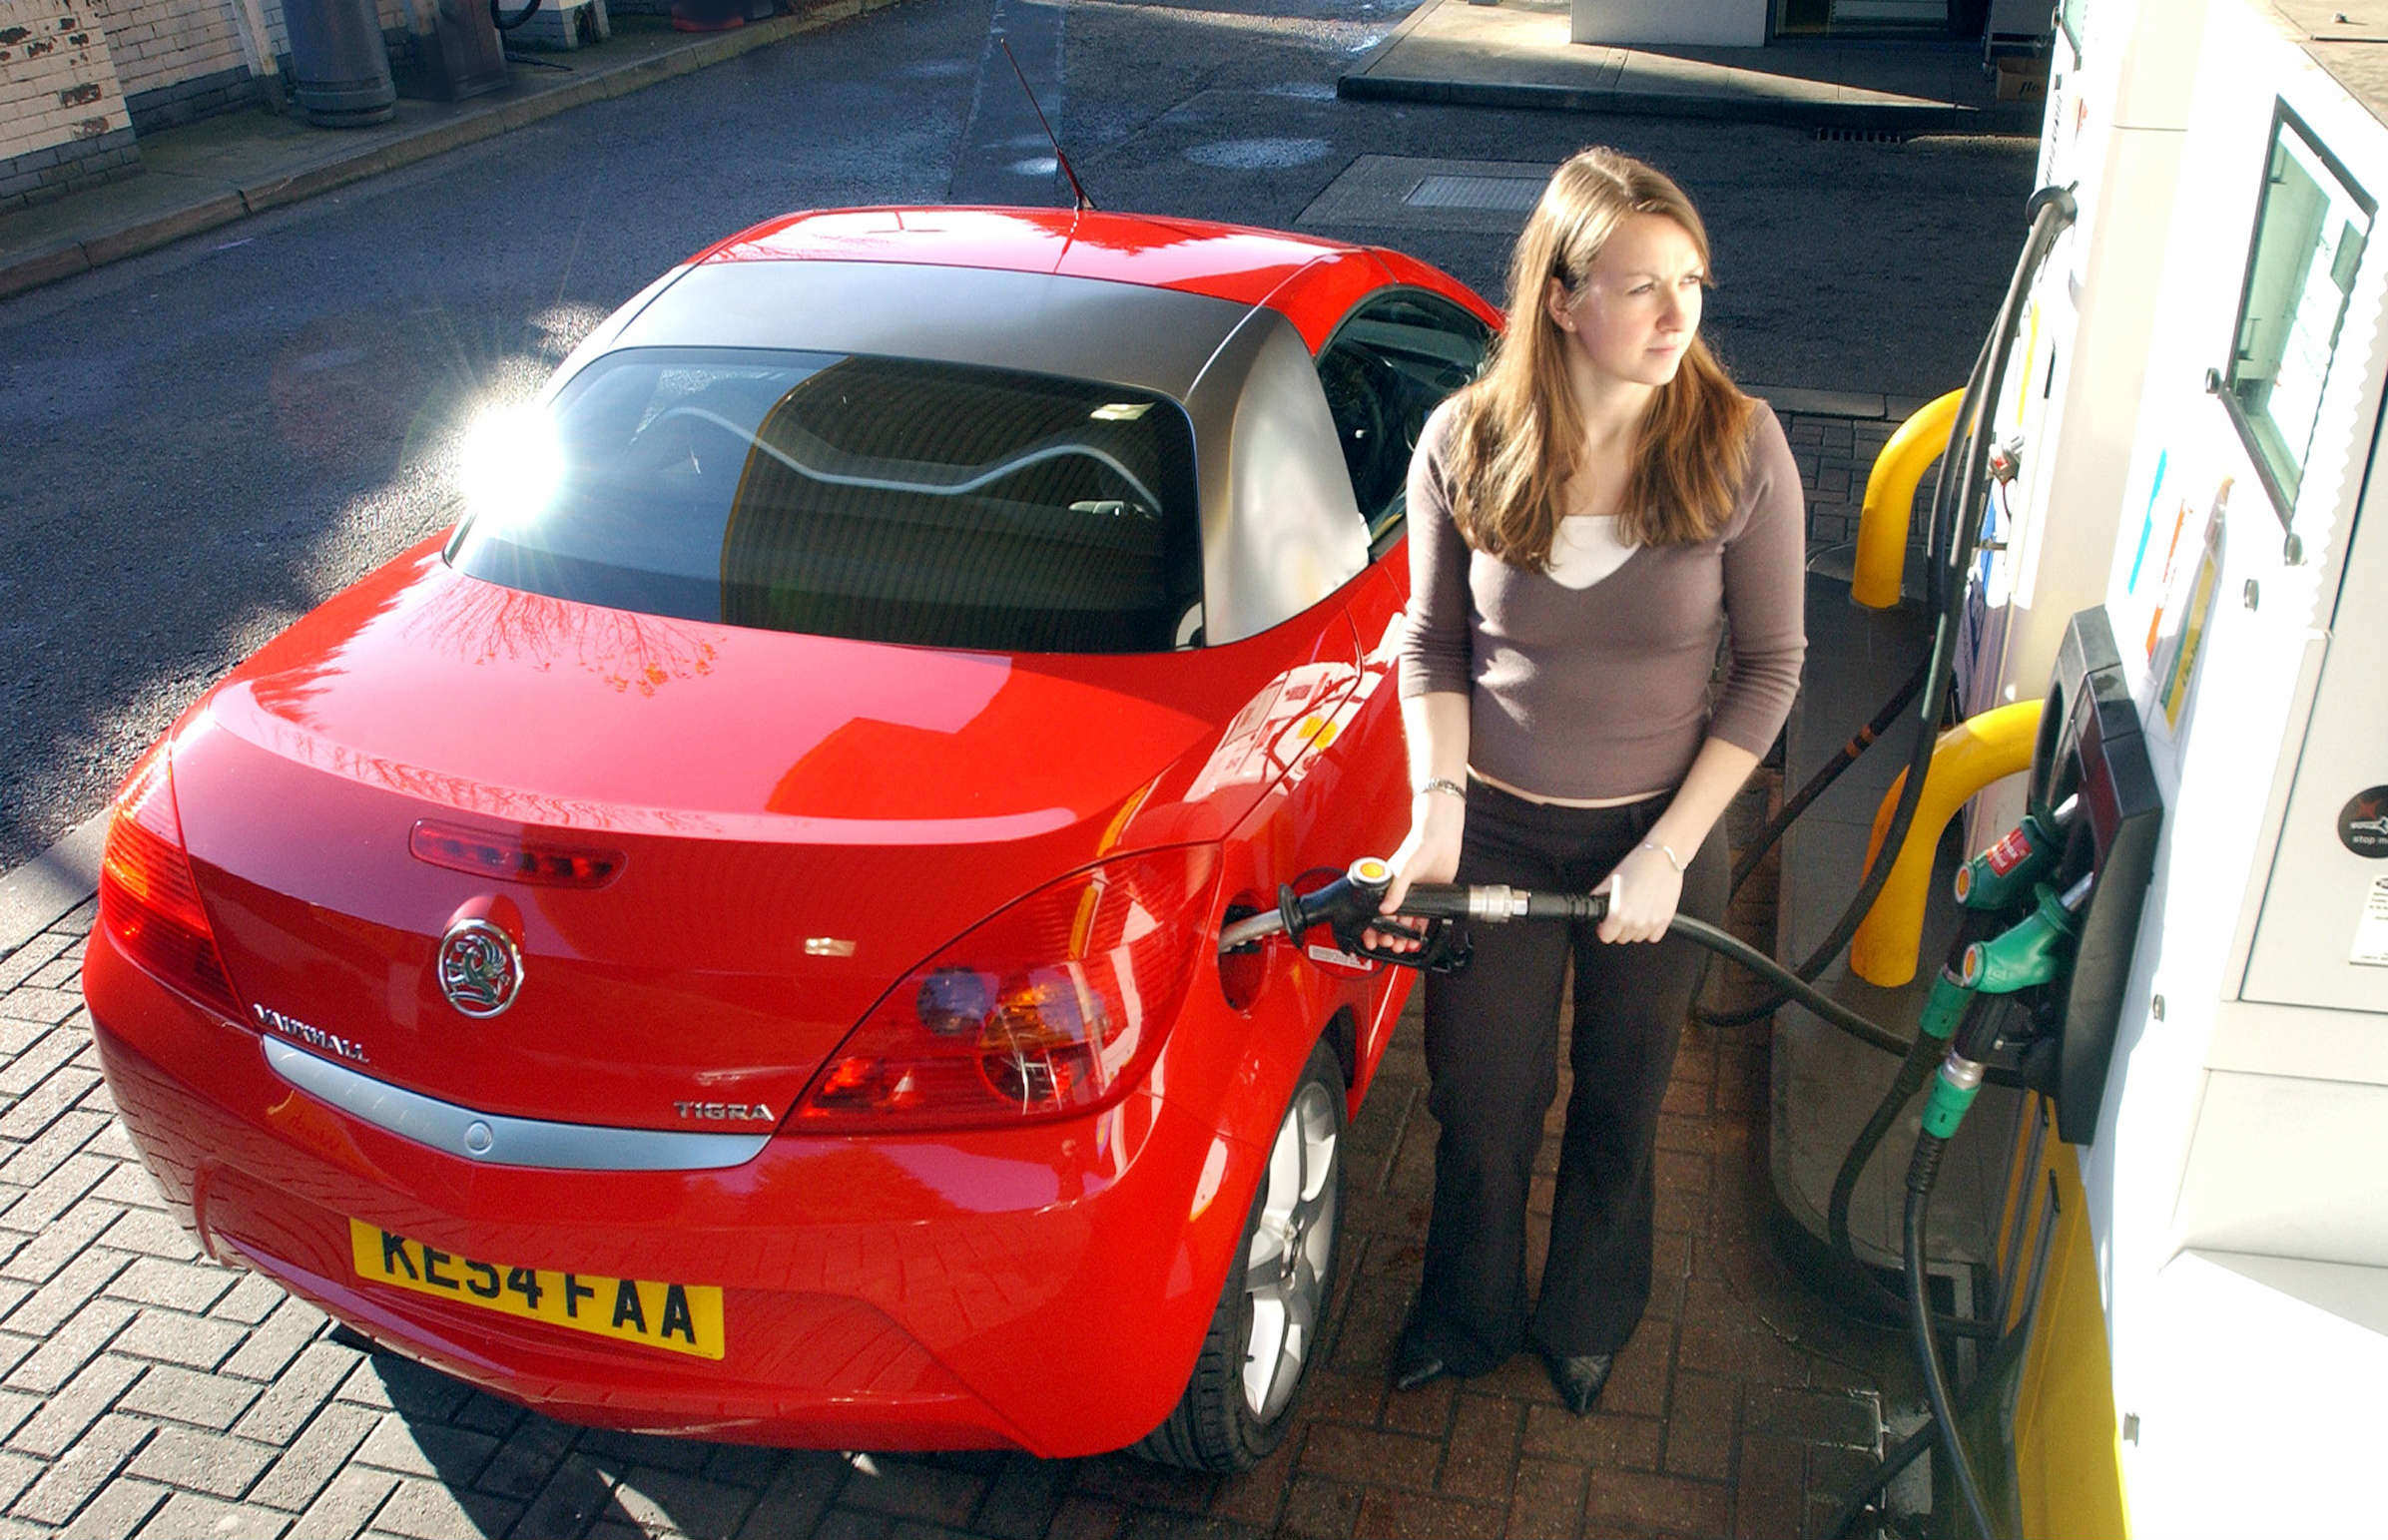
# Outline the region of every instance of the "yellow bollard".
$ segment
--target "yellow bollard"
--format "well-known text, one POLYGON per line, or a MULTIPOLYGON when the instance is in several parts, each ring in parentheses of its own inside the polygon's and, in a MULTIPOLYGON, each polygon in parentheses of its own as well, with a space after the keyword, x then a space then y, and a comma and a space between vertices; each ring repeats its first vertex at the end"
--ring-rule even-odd
MULTIPOLYGON (((1850 969, 1857 977, 1885 989, 1904 985, 1915 977, 1924 915, 1937 845, 1947 823, 1982 786, 2031 767, 2043 704, 2035 700, 2013 703, 1963 722, 1943 733, 1936 744, 1916 811, 1887 880, 1852 940, 1850 969)), ((1883 795, 1870 836, 1865 869, 1873 867, 1904 785, 1904 770, 1883 795)))
POLYGON ((1893 608, 1899 601, 1913 500, 1924 473, 1946 449, 1964 393, 1961 388, 1932 401, 1905 420, 1877 456, 1868 478, 1855 545, 1851 595, 1853 602, 1875 609, 1893 608))

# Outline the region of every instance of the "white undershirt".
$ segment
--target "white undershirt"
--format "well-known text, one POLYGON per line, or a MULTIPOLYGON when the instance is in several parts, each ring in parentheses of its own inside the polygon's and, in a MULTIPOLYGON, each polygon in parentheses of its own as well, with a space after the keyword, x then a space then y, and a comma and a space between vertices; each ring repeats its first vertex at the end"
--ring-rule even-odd
POLYGON ((1547 573, 1554 581, 1573 590, 1585 590, 1611 574, 1632 555, 1637 546, 1620 538, 1615 516, 1574 515, 1561 518, 1553 538, 1547 573))

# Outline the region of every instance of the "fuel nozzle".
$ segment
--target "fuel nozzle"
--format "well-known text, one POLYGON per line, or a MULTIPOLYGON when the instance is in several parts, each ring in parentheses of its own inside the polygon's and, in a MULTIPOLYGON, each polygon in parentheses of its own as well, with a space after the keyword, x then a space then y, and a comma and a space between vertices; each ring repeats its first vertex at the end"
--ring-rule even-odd
POLYGON ((1282 934, 1297 940, 1320 925, 1328 927, 1345 958, 1361 957, 1426 971, 1450 972, 1466 965, 1471 951, 1466 934, 1454 922, 1505 923, 1520 920, 1559 920, 1597 923, 1607 915, 1607 894, 1533 891, 1496 884, 1414 883, 1407 889, 1397 915, 1413 924, 1395 924, 1381 910, 1394 873, 1389 861, 1369 855, 1353 862, 1343 875, 1306 894, 1290 884, 1280 886, 1277 909, 1236 919, 1222 929, 1220 952, 1247 950, 1269 935, 1282 934), (1415 946, 1371 946, 1367 938, 1370 931, 1407 931, 1417 938, 1415 946))
POLYGON ((1376 856, 1364 856, 1352 862, 1343 875, 1308 894, 1297 893, 1290 883, 1279 887, 1279 913, 1286 934, 1297 938, 1318 924, 1329 924, 1341 938, 1343 931, 1356 922, 1363 924, 1375 917, 1393 878, 1391 862, 1376 856))
POLYGON ((1328 928, 1342 953, 1428 971, 1452 971, 1466 964, 1469 948, 1465 937, 1451 922, 1471 913, 1470 895, 1485 890, 1423 884, 1412 887, 1401 914, 1424 919, 1417 948, 1407 950, 1369 945, 1367 931, 1394 929, 1380 911, 1394 873, 1389 860, 1366 855, 1353 862, 1341 876, 1310 892, 1300 892, 1290 883, 1279 886, 1277 908, 1233 921, 1222 930, 1219 949, 1223 954, 1253 948, 1268 936, 1282 934, 1296 941, 1322 925, 1328 928))
POLYGON ((2019 904, 2061 859, 2079 798, 2070 797, 2054 810, 2032 809, 2015 828, 1961 866, 1955 876, 1954 893, 1961 906, 1979 912, 1994 912, 2019 904))
POLYGON ((1919 1036, 1945 1043, 1953 1038, 1978 990, 1955 967, 1944 967, 1936 979, 1918 1023, 1919 1036))
POLYGON ((2031 913, 1999 936, 1967 947, 1960 962, 1960 975, 1968 986, 1982 993, 2007 994, 2048 983, 2064 971, 2077 930, 2075 914, 2086 899, 2092 879, 2086 876, 2063 896, 2045 883, 2034 884, 2035 904, 2031 913))
POLYGON ((1222 954, 1255 948, 1268 936, 1282 934, 1297 940, 1317 925, 1326 924, 1341 930, 1374 919, 1393 877, 1392 865, 1381 857, 1365 856, 1354 861, 1343 875, 1305 894, 1289 883, 1279 886, 1277 908, 1233 920, 1221 931, 1220 950, 1222 954))
MULTIPOLYGON (((2093 887, 2094 875, 2090 873, 2062 894, 2044 883, 2036 886, 2037 901, 2031 914, 1992 940, 1967 946, 1958 967, 1959 985, 1974 994, 2006 995, 2055 981, 2069 965, 2072 943, 2078 931, 2077 918, 2093 887)), ((1984 1064, 1996 1035, 1995 1017, 1985 1012, 1965 1023, 1937 1074, 1923 1118, 1923 1134, 1941 1142, 1953 1137, 1983 1082, 1984 1064)))

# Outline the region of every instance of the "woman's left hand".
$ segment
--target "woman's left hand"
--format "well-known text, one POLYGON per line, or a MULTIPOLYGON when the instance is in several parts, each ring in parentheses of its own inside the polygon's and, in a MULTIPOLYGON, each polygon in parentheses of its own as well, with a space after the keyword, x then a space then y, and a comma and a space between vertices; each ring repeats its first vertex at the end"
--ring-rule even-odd
POLYGON ((1593 891, 1609 896, 1609 909, 1596 931, 1601 942, 1652 942, 1664 936, 1680 901, 1684 877, 1660 850, 1639 846, 1629 853, 1593 891))

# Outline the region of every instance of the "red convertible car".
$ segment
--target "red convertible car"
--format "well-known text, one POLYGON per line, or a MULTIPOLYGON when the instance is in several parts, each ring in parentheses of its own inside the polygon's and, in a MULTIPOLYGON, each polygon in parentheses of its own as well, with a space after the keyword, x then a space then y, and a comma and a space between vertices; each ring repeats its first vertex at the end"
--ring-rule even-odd
POLYGON ((107 1076, 142 1155, 214 1258, 258 1270, 393 1350, 569 1420, 706 1437, 853 1448, 1014 1447, 1054 1456, 1126 1447, 1209 1469, 1249 1465, 1281 1434, 1328 1305, 1339 1222, 1339 1138, 1387 1043, 1409 976, 1323 947, 1219 955, 1220 928, 1308 872, 1396 842, 1410 801, 1391 667, 1407 585, 1401 527, 1408 453, 1429 410, 1478 369, 1496 315, 1457 281, 1399 254, 1259 231, 1085 212, 919 209, 801 214, 742 233, 673 269, 600 325, 540 394, 466 456, 461 521, 324 604, 207 693, 135 770, 117 801, 84 981, 107 1076))

